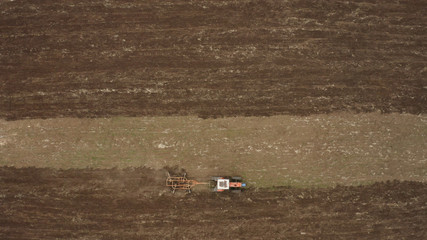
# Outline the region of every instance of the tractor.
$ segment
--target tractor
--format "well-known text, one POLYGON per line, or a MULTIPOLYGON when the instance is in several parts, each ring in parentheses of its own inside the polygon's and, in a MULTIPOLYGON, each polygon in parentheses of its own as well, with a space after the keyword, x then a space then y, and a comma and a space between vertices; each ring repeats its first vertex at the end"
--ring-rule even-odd
POLYGON ((223 192, 227 190, 234 193, 238 193, 242 191, 242 188, 246 187, 246 184, 242 182, 242 178, 240 177, 212 177, 211 179, 210 186, 213 192, 223 192))
POLYGON ((246 184, 242 182, 242 177, 212 177, 210 182, 199 182, 195 180, 188 179, 185 172, 183 176, 171 176, 168 172, 168 176, 166 180, 166 186, 170 188, 173 193, 177 190, 184 190, 190 193, 192 188, 197 185, 202 184, 209 185, 210 189, 214 192, 220 192, 229 191, 235 193, 240 193, 245 186, 246 188, 246 184))

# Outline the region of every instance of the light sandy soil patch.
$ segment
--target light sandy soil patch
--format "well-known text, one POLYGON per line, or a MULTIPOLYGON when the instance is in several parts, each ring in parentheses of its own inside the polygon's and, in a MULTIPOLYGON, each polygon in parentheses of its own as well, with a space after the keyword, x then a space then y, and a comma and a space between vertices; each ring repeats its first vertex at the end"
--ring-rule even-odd
POLYGON ((422 181, 427 181, 427 144, 425 140, 427 132, 427 119, 424 115, 378 114, 360 114, 343 113, 327 115, 314 115, 307 117, 288 116, 208 119, 204 120, 196 117, 157 117, 135 118, 22 120, 12 122, 0 121, 0 165, 6 166, 25 167, 29 166, 61 168, 99 168, 150 167, 155 169, 177 165, 186 169, 191 176, 201 179, 218 174, 243 175, 251 186, 291 185, 296 186, 328 186, 338 184, 355 184, 394 179, 422 181))

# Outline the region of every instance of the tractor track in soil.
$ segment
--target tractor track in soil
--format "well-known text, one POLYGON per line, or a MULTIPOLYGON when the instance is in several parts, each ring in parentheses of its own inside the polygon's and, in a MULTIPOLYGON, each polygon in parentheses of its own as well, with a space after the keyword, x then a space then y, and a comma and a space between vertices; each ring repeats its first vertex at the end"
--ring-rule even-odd
POLYGON ((426 45, 427 39, 425 10, 427 6, 426 1, 401 1, 394 3, 379 1, 372 3, 361 1, 292 1, 288 2, 256 1, 203 1, 199 2, 177 1, 73 1, 1 1, 0 9, 0 118, 11 120, 26 118, 190 115, 205 117, 238 116, 265 116, 281 114, 303 115, 341 111, 364 112, 376 111, 420 114, 426 112, 426 45))
POLYGON ((98 170, 100 169, 61 170, 30 168, 21 169, 2 167, 0 171, 0 220, 1 224, 0 235, 1 239, 68 239, 72 238, 97 239, 111 239, 115 238, 128 239, 179 239, 183 238, 224 239, 300 239, 315 238, 338 239, 425 239, 427 232, 425 227, 427 223, 427 184, 416 182, 384 182, 366 186, 352 187, 339 186, 332 188, 306 189, 283 188, 263 189, 250 189, 241 194, 218 194, 200 191, 192 194, 171 194, 164 186, 166 170, 152 170, 144 168, 98 170))

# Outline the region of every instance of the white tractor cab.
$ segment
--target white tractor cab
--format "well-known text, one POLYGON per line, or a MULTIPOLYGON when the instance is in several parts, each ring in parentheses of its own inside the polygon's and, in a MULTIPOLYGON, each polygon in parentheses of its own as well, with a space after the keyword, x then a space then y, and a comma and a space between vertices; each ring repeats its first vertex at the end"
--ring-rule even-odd
POLYGON ((240 177, 212 177, 211 179, 211 183, 210 185, 213 192, 218 192, 229 191, 233 192, 238 193, 242 191, 242 188, 246 187, 246 184, 242 182, 242 178, 240 177))

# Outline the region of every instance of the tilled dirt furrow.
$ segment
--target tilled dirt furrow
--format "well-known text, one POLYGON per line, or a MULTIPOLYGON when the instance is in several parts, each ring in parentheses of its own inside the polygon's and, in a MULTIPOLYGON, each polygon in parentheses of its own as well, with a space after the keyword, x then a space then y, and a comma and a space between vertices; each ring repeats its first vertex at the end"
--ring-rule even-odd
POLYGON ((0 182, 2 188, 0 192, 0 220, 1 224, 0 237, 7 239, 24 239, 41 238, 45 239, 66 238, 115 238, 138 239, 146 237, 157 238, 184 238, 228 239, 235 238, 254 239, 303 238, 310 237, 319 238, 382 238, 399 239, 403 238, 420 239, 426 236, 426 220, 427 184, 415 182, 395 182, 376 183, 370 186, 309 189, 277 188, 273 190, 263 189, 250 189, 241 194, 219 194, 200 192, 187 195, 181 194, 173 195, 163 186, 149 181, 152 177, 164 173, 148 169, 118 170, 80 170, 24 169, 2 168, 0 182), (125 189, 117 185, 111 187, 107 180, 115 182, 125 181, 129 176, 141 176, 141 182, 129 182, 125 189), (67 178, 73 175, 85 176, 85 180, 76 181, 74 185, 69 185, 67 178), (130 195, 127 189, 139 189, 135 195, 130 195), (99 182, 95 192, 90 182, 99 182), (25 179, 34 179, 34 181, 22 184, 25 179), (86 194, 73 191, 77 188, 86 194), (52 175, 57 180, 51 183, 52 175))
POLYGON ((375 111, 388 112, 425 113, 427 104, 425 80, 426 76, 426 18, 423 10, 427 7, 425 1, 374 2, 315 1, 308 4, 303 1, 282 2, 252 1, 239 2, 219 1, 192 2, 184 1, 151 1, 107 2, 95 0, 50 1, 35 4, 30 1, 10 1, 0 3, 0 118, 12 120, 26 118, 131 116, 196 115, 202 117, 239 116, 265 116, 283 114, 303 115, 341 111, 368 112, 375 111))

